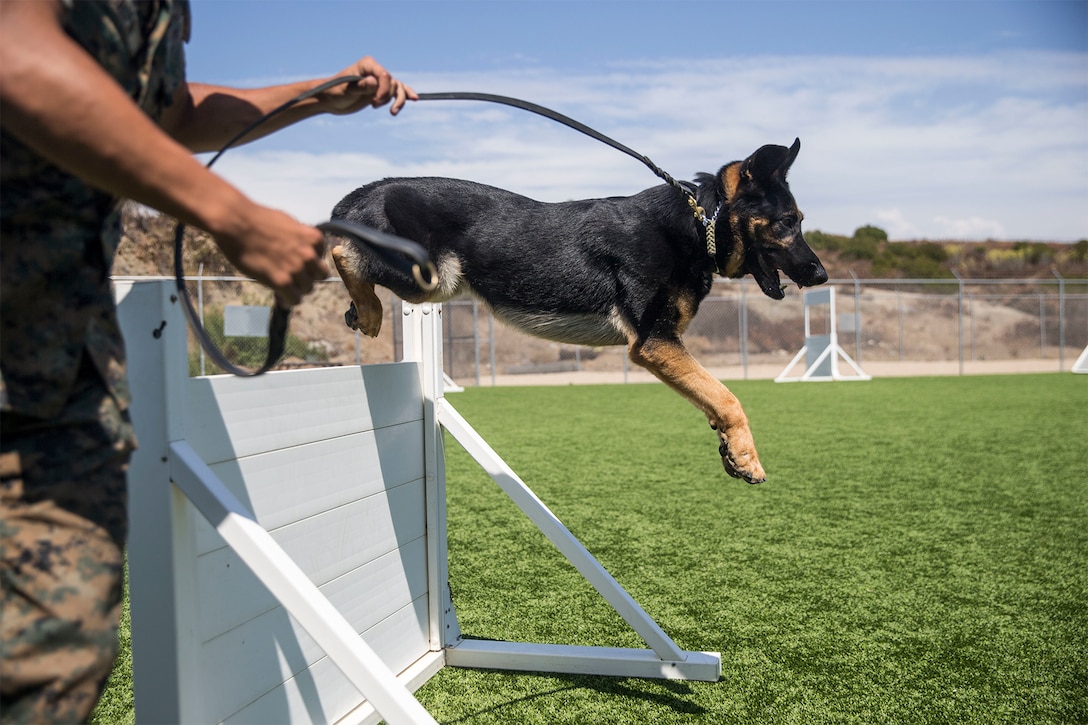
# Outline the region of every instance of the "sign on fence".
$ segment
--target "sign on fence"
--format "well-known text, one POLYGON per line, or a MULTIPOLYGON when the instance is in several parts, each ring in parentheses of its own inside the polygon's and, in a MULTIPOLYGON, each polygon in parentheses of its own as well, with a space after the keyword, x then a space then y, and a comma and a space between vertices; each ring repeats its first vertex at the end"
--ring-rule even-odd
POLYGON ((224 335, 232 337, 265 337, 268 333, 271 309, 267 307, 261 306, 227 305, 224 309, 224 335))

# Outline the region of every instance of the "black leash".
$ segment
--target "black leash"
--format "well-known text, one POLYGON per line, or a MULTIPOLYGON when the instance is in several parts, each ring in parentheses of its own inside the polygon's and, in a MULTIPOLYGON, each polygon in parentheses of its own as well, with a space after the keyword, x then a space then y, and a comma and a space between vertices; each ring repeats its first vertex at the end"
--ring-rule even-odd
POLYGON ((719 207, 710 218, 698 203, 691 187, 677 180, 658 166, 650 159, 613 139, 565 115, 540 105, 519 99, 493 94, 470 92, 441 92, 439 93, 418 93, 419 100, 470 100, 491 102, 505 105, 528 111, 565 125, 626 154, 643 163, 656 175, 683 195, 691 208, 696 219, 704 228, 707 239, 707 251, 717 269, 716 252, 715 227, 719 207))
MULTIPOLYGON (((210 338, 200 321, 184 281, 183 246, 185 223, 179 222, 176 228, 174 241, 176 286, 189 324, 201 345, 215 364, 225 371, 237 376, 250 377, 261 375, 274 367, 284 353, 291 308, 275 304, 269 322, 269 341, 266 359, 257 370, 247 370, 230 362, 210 338)), ((426 291, 437 287, 437 273, 425 249, 416 243, 359 224, 341 220, 333 220, 317 225, 318 229, 328 233, 352 237, 369 246, 392 265, 410 272, 418 285, 426 291)), ((337 85, 362 80, 361 76, 348 76, 334 79, 303 93, 269 112, 238 133, 220 149, 206 165, 209 169, 229 149, 261 125, 278 114, 337 85)))
MULTIPOLYGON (((628 155, 643 163, 656 175, 685 196, 696 218, 706 230, 708 254, 715 258, 714 223, 718 212, 710 219, 698 204, 691 188, 675 179, 646 156, 567 116, 537 104, 501 95, 469 92, 418 93, 418 100, 467 100, 497 103, 528 111, 565 125, 628 155)), ((291 309, 275 305, 270 321, 268 354, 263 365, 255 371, 245 370, 228 361, 211 340, 201 324, 184 282, 182 247, 185 225, 179 221, 175 235, 175 274, 178 292, 190 325, 202 346, 217 366, 234 375, 248 377, 260 375, 272 368, 283 354, 291 309)), ((393 265, 410 270, 421 289, 428 290, 437 287, 437 274, 425 250, 418 244, 365 226, 341 220, 333 220, 316 226, 323 231, 352 237, 368 245, 393 265)), ((288 101, 263 116, 240 132, 223 146, 205 166, 209 169, 229 149, 261 125, 276 115, 337 85, 361 81, 364 76, 342 76, 326 82, 288 101)))
POLYGON ((466 100, 483 101, 506 105, 528 111, 565 125, 626 154, 638 160, 648 167, 653 173, 686 196, 692 196, 691 190, 667 173, 646 156, 639 153, 603 134, 571 118, 553 110, 524 100, 493 94, 469 92, 444 92, 440 93, 418 93, 419 100, 466 100))

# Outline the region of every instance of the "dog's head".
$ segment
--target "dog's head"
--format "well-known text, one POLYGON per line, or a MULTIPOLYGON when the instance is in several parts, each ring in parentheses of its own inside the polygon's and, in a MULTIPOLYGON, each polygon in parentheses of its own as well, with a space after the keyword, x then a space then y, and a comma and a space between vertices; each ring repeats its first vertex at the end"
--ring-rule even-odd
MULTIPOLYGON (((735 247, 718 253, 729 254, 729 262, 722 266, 730 277, 751 274, 766 296, 781 300, 785 296, 778 272, 783 272, 800 287, 819 285, 827 281, 828 275, 821 262, 806 242, 801 230, 802 215, 787 184, 786 176, 800 149, 800 142, 798 138, 791 147, 766 144, 745 160, 729 164, 720 170, 718 177, 725 201, 722 211, 728 211, 727 222, 735 247)), ((718 233, 722 237, 722 220, 719 216, 718 233)))

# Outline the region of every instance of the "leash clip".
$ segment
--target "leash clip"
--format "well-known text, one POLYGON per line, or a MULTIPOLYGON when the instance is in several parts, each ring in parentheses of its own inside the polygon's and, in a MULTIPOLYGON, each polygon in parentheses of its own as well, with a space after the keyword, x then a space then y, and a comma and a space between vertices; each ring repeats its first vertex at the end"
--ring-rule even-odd
POLYGON ((439 282, 438 273, 433 263, 428 261, 422 268, 419 264, 413 264, 412 269, 412 275, 418 287, 425 292, 429 292, 437 289, 439 282), (426 272, 426 280, 422 275, 426 272))

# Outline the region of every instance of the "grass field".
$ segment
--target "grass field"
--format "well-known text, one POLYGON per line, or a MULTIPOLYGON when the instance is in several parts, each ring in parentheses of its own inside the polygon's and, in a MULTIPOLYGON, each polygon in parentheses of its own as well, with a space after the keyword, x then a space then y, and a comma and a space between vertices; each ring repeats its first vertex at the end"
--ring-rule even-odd
MULTIPOLYGON (((746 406, 770 481, 751 487, 723 474, 714 436, 699 413, 662 385, 471 389, 449 399, 672 637, 685 649, 721 651, 724 675, 717 684, 444 670, 418 692, 421 701, 442 723, 610 723, 1088 723, 1088 376, 1053 374, 992 377, 880 379, 865 383, 777 385, 768 381, 729 383, 746 406)), ((471 637, 635 647, 644 645, 452 441, 447 448, 451 585, 463 632, 471 637)), ((99 722, 132 721, 123 664, 99 722)))

